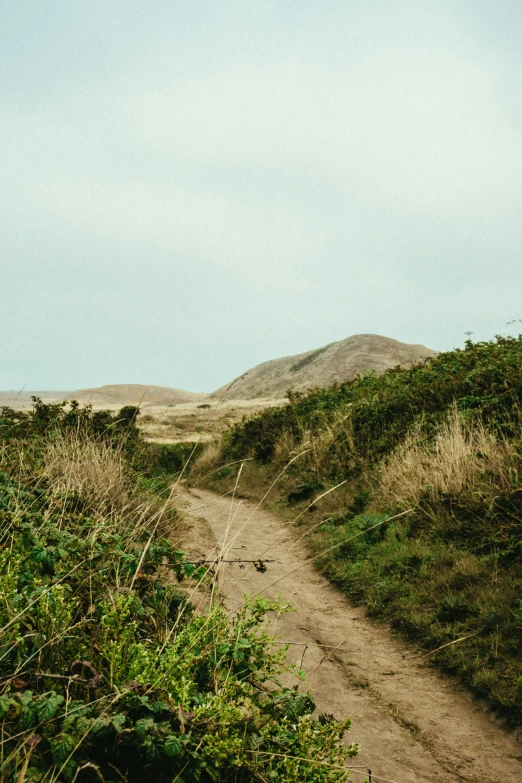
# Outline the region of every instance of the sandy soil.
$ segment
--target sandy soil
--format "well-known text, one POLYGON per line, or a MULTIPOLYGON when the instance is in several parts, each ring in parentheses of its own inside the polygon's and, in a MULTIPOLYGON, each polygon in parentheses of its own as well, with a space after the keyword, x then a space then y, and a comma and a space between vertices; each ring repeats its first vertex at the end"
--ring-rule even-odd
POLYGON ((228 559, 268 559, 267 570, 263 575, 250 566, 236 563, 221 565, 221 588, 231 609, 240 605, 245 594, 261 593, 272 598, 280 594, 297 608, 297 612, 279 617, 275 632, 286 642, 290 642, 289 659, 303 667, 308 673, 308 685, 315 695, 319 712, 333 713, 336 717, 353 716, 353 725, 346 737, 348 742, 360 741, 361 753, 354 761, 353 781, 360 783, 371 768, 374 783, 454 783, 459 780, 489 783, 520 783, 522 779, 522 745, 513 734, 506 733, 482 707, 452 681, 439 676, 409 648, 398 642, 384 627, 373 625, 365 616, 363 609, 354 607, 307 562, 307 552, 292 528, 272 515, 245 501, 232 501, 209 492, 194 489, 183 494, 184 511, 190 520, 194 549, 210 554, 217 540, 226 550, 228 559))

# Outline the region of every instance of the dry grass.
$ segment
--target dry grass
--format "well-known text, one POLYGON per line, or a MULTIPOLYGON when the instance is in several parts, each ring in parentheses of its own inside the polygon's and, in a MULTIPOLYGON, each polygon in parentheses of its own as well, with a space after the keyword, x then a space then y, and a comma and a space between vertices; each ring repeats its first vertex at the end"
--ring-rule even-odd
POLYGON ((55 494, 60 495, 75 493, 102 525, 127 535, 136 536, 146 529, 172 532, 175 515, 174 499, 170 497, 164 501, 156 495, 148 493, 129 477, 121 447, 115 448, 101 441, 73 433, 59 436, 45 448, 43 455, 43 467, 41 478, 52 484, 55 494))
POLYGON ((129 492, 129 482, 125 474, 125 467, 120 449, 110 448, 103 442, 81 438, 73 434, 59 437, 48 445, 44 452, 44 475, 52 480, 57 492, 69 493, 74 492, 86 500, 104 508, 120 506, 126 502, 129 492))
POLYGON ((355 452, 355 446, 353 436, 353 426, 351 416, 348 414, 339 412, 325 421, 325 423, 320 433, 309 439, 310 453, 309 458, 312 468, 318 471, 323 471, 325 462, 328 458, 328 452, 330 448, 337 440, 347 444, 349 450, 355 452))
POLYGON ((292 432, 284 430, 276 443, 274 447, 273 459, 277 464, 286 462, 298 452, 300 446, 302 446, 302 438, 296 438, 292 432))
POLYGON ((297 436, 288 430, 284 430, 275 445, 273 459, 278 464, 284 464, 304 450, 308 450, 307 463, 311 469, 321 472, 328 457, 328 451, 335 442, 339 440, 347 444, 350 449, 355 450, 353 439, 353 429, 350 415, 343 412, 333 416, 325 417, 321 426, 314 434, 305 429, 297 436))
POLYGON ((238 423, 246 416, 250 416, 266 408, 284 404, 285 400, 212 400, 201 403, 194 402, 168 406, 148 406, 138 418, 138 425, 143 433, 145 440, 158 443, 196 442, 211 442, 225 430, 238 423))
POLYGON ((418 505, 421 497, 427 492, 434 498, 446 495, 456 497, 466 492, 483 494, 489 488, 510 489, 513 473, 521 462, 516 444, 488 430, 480 420, 465 420, 454 407, 443 425, 434 443, 427 443, 422 431, 418 430, 408 437, 402 446, 394 452, 381 471, 378 494, 381 502, 386 505, 418 505))
POLYGON ((217 439, 210 442, 205 449, 194 461, 191 467, 191 472, 196 475, 204 475, 223 464, 223 455, 221 440, 217 439))

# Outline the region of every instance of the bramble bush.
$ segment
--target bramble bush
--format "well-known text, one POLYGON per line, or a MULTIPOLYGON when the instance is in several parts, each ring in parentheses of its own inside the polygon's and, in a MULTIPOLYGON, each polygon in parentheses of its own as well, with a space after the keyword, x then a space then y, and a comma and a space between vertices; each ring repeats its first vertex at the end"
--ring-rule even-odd
POLYGON ((215 601, 203 612, 196 612, 179 583, 202 586, 211 578, 203 567, 187 561, 184 552, 174 549, 166 534, 177 520, 168 498, 159 497, 151 483, 138 480, 134 458, 143 459, 133 411, 101 415, 88 409, 45 406, 39 400, 28 415, 3 409, 0 422, 3 441, 0 499, 0 780, 7 782, 94 781, 139 783, 233 781, 347 781, 346 761, 358 750, 341 742, 350 720, 313 719, 314 702, 310 695, 282 685, 280 676, 288 670, 283 647, 273 644, 266 615, 287 610, 286 604, 255 597, 232 617, 215 601), (103 470, 93 470, 91 460, 99 460, 103 470), (108 476, 112 491, 102 491, 108 476))

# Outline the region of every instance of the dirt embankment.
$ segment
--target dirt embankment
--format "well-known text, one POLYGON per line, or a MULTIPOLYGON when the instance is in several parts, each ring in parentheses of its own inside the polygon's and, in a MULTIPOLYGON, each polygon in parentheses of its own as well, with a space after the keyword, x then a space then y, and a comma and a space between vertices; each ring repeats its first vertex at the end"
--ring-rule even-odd
POLYGON ((231 500, 206 491, 192 490, 183 495, 185 512, 190 524, 193 549, 205 555, 225 550, 227 559, 264 559, 268 568, 263 574, 250 565, 236 562, 221 565, 221 588, 231 609, 241 605, 245 594, 281 595, 295 606, 298 611, 277 618, 276 634, 290 644, 289 659, 307 671, 308 684, 315 695, 319 712, 333 713, 337 717, 352 715, 353 726, 346 738, 348 742, 360 741, 361 753, 354 761, 352 779, 360 783, 371 769, 373 783, 455 783, 460 780, 478 783, 519 783, 522 779, 522 745, 513 734, 508 734, 466 693, 454 683, 439 676, 429 668, 428 661, 394 639, 385 627, 375 626, 366 618, 363 609, 354 607, 307 562, 307 553, 294 530, 267 512, 245 501, 231 500))

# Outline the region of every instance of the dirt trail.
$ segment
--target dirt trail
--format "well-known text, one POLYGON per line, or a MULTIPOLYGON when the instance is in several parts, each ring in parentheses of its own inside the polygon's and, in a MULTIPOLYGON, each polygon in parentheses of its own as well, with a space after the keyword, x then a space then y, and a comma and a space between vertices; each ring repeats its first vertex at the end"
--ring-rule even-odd
POLYGON ((385 628, 372 625, 361 608, 354 607, 309 564, 303 565, 309 555, 292 529, 269 513, 245 501, 232 500, 198 489, 185 494, 187 512, 194 534, 198 529, 197 519, 203 520, 198 548, 208 554, 215 542, 210 540, 209 525, 216 540, 227 547, 227 559, 269 559, 266 574, 236 563, 222 565, 221 587, 231 609, 242 603, 244 594, 260 593, 270 597, 280 594, 297 608, 297 612, 285 615, 278 620, 276 632, 285 642, 294 642, 289 651, 289 659, 308 671, 308 687, 315 693, 318 710, 340 717, 352 715, 353 725, 347 736, 347 742, 360 741, 362 753, 353 761, 362 771, 353 773, 353 781, 361 782, 371 767, 373 783, 454 783, 458 781, 474 781, 482 783, 522 783, 522 744, 506 733, 457 685, 440 677, 408 648, 392 638, 385 628), (324 658, 329 649, 317 645, 339 647, 330 660, 324 658))

